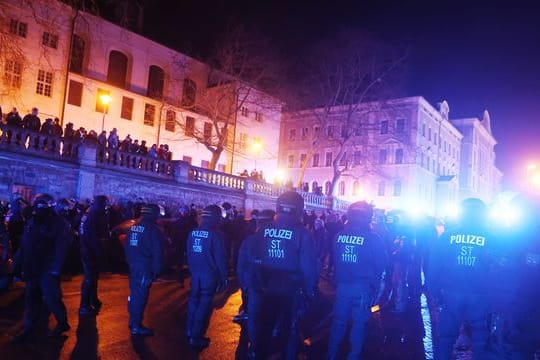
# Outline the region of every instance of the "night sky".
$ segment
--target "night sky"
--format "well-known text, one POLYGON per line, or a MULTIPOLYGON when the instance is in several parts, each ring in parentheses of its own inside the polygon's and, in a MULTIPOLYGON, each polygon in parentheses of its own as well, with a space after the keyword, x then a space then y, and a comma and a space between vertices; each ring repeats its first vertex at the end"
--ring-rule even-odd
POLYGON ((322 37, 330 37, 343 28, 357 28, 383 41, 408 46, 410 53, 406 69, 406 96, 422 95, 434 105, 445 98, 449 102, 451 118, 481 116, 485 108, 490 112, 494 134, 499 143, 496 148, 498 166, 505 174, 505 183, 510 186, 516 182, 518 176, 524 176, 526 164, 532 161, 540 162, 540 122, 538 118, 540 106, 540 9, 533 2, 515 1, 395 1, 375 0, 367 1, 231 0, 199 1, 189 0, 155 0, 145 11, 145 33, 156 40, 200 59, 204 59, 216 38, 229 22, 238 22, 257 29, 274 43, 277 50, 293 59, 322 37))

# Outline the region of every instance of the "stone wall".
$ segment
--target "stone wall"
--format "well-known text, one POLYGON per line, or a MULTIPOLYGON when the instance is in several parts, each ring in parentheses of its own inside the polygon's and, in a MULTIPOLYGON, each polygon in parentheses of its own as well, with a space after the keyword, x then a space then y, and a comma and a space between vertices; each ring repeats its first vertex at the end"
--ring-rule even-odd
MULTIPOLYGON (((166 161, 98 146, 92 141, 79 142, 39 134, 0 124, 0 200, 9 200, 15 190, 24 193, 28 198, 37 193, 44 192, 49 193, 56 198, 75 198, 83 201, 101 194, 109 196, 115 201, 122 199, 161 203, 168 206, 172 209, 193 203, 199 206, 228 202, 240 209, 248 212, 253 209, 274 209, 277 197, 286 189, 268 184, 228 174, 195 167, 184 161, 166 161)), ((343 204, 332 201, 329 197, 300 192, 306 202, 306 208, 323 210, 330 207, 341 208, 343 204)))

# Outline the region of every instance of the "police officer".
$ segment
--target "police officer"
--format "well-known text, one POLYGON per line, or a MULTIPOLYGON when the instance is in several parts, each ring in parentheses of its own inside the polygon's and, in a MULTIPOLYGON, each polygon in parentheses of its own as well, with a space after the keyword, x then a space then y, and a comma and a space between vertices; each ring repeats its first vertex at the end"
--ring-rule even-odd
POLYGON ((141 212, 141 216, 130 228, 126 236, 125 249, 126 257, 129 267, 129 277, 130 295, 128 299, 129 325, 132 335, 152 336, 154 331, 142 325, 142 320, 149 293, 150 288, 153 281, 160 273, 163 265, 163 248, 164 236, 155 221, 159 218, 160 210, 159 205, 153 204, 142 206, 141 212))
POLYGON ((438 329, 439 338, 435 340, 434 355, 435 360, 447 360, 451 358, 454 345, 458 337, 461 324, 465 320, 469 322, 472 332, 471 337, 475 359, 484 359, 487 355, 486 348, 489 337, 488 320, 492 306, 489 301, 490 282, 493 278, 493 255, 498 246, 496 239, 487 229, 487 207, 481 200, 474 198, 463 200, 460 220, 456 228, 446 231, 435 243, 432 250, 427 276, 427 286, 435 300, 442 308, 439 318, 438 329))
POLYGON ((189 269, 191 273, 191 280, 188 307, 188 315, 186 333, 190 347, 203 348, 209 345, 209 339, 205 337, 211 313, 212 299, 215 293, 225 289, 227 285, 227 259, 223 235, 219 230, 222 219, 222 208, 217 205, 211 205, 203 208, 201 225, 190 233, 187 246, 187 256, 189 269))
POLYGON ((81 256, 84 273, 84 279, 81 286, 81 299, 79 311, 79 315, 93 315, 98 313, 103 303, 98 299, 98 283, 100 268, 102 266, 103 250, 103 244, 109 237, 109 230, 107 208, 107 204, 108 200, 106 196, 99 195, 94 197, 93 203, 81 220, 80 228, 81 256))
POLYGON ((348 221, 343 230, 337 233, 333 240, 332 246, 335 269, 335 279, 337 287, 334 309, 334 317, 329 342, 328 359, 338 359, 342 341, 347 331, 349 321, 352 320, 352 326, 350 332, 350 351, 347 359, 360 359, 370 314, 370 310, 386 263, 386 256, 382 240, 371 230, 371 222, 373 215, 373 207, 364 201, 351 204, 347 213, 348 221))
POLYGON ((19 342, 25 340, 30 333, 37 321, 41 310, 42 297, 48 308, 55 316, 57 323, 56 327, 48 333, 48 336, 58 336, 70 329, 67 320, 66 309, 62 300, 62 293, 60 285, 60 273, 67 253, 70 240, 69 224, 54 212, 54 200, 49 194, 39 194, 34 198, 32 217, 25 228, 20 249, 16 256, 16 268, 20 269, 22 276, 26 283, 25 290, 25 305, 24 328, 12 341, 19 342))
POLYGON ((311 233, 301 224, 304 207, 304 201, 301 195, 292 191, 287 191, 278 197, 277 204, 277 218, 275 224, 263 227, 249 241, 253 242, 251 258, 256 279, 249 290, 249 308, 248 329, 250 341, 250 356, 254 358, 265 358, 269 355, 266 348, 271 339, 271 334, 277 319, 281 320, 283 337, 288 340, 286 346, 282 347, 285 359, 296 359, 299 342, 299 338, 297 330, 297 317, 303 294, 313 298, 317 281, 317 262, 313 239, 311 233))

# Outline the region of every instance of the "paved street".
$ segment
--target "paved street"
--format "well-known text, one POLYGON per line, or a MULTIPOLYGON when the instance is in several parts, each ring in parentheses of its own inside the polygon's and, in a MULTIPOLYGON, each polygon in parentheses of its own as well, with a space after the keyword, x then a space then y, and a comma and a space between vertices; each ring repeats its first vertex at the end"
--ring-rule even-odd
MULTIPOLYGON (((235 288, 215 299, 216 310, 213 314, 208 335, 212 341, 210 347, 199 354, 194 353, 187 344, 183 332, 186 317, 187 299, 187 288, 182 290, 176 281, 163 279, 153 285, 144 323, 155 330, 156 336, 148 338, 131 337, 128 331, 126 301, 128 294, 127 275, 105 274, 100 282, 100 296, 104 305, 99 317, 79 318, 77 314, 82 276, 77 276, 62 282, 71 329, 63 339, 50 339, 45 336, 45 321, 27 343, 16 345, 9 344, 9 338, 20 330, 23 308, 23 285, 19 283, 16 287, 0 297, 0 359, 169 359, 225 359, 242 358, 246 343, 240 326, 230 321, 240 305, 240 292, 235 288)), ((369 359, 425 359, 424 349, 430 348, 429 337, 424 338, 425 318, 420 310, 399 316, 384 313, 373 318, 366 352, 369 359)), ((305 343, 311 345, 306 348, 305 357, 312 359, 324 358, 329 330, 330 295, 331 287, 323 280, 321 286, 323 296, 314 306, 302 327, 305 343)), ((51 315, 49 327, 55 324, 51 315)))

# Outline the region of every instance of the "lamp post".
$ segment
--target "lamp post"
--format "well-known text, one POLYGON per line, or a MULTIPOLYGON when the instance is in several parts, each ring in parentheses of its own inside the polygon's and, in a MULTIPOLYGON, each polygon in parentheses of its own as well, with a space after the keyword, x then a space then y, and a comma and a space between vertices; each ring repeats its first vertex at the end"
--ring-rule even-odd
POLYGON ((262 144, 259 140, 255 140, 252 145, 253 150, 255 154, 254 160, 255 164, 255 171, 257 168, 257 159, 259 154, 262 149, 262 144))
POLYGON ((108 106, 111 100, 111 98, 109 94, 103 94, 99 96, 100 101, 103 107, 103 111, 102 124, 101 130, 103 133, 104 129, 105 118, 107 111, 108 113, 108 106))

